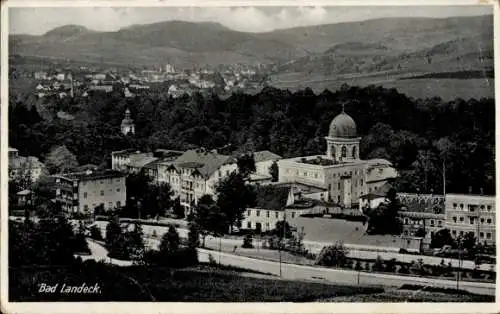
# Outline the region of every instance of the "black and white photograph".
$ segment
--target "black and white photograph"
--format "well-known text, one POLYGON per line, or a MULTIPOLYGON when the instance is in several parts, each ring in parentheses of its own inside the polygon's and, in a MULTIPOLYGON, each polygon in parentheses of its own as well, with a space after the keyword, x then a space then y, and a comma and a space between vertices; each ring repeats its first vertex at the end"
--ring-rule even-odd
POLYGON ((16 304, 60 302, 150 302, 276 302, 329 304, 334 312, 337 303, 417 303, 414 310, 426 303, 475 303, 495 306, 496 287, 496 216, 494 4, 458 5, 345 6, 330 5, 182 6, 100 6, 96 0, 94 6, 2 5, 3 17, 8 16, 2 68, 8 74, 2 95, 2 155, 5 160, 3 218, 2 279, 7 281, 1 302, 16 304))

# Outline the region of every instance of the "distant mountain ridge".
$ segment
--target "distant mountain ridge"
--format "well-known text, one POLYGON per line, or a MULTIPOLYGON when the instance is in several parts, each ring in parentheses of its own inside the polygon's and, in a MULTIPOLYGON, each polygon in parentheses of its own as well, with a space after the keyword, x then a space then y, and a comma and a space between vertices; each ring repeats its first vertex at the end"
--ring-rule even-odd
MULTIPOLYGON (((493 38, 493 16, 457 17, 443 19, 425 18, 388 18, 354 22, 301 27, 262 33, 250 33, 236 31, 214 22, 203 22, 169 21, 143 25, 132 25, 116 31, 94 31, 80 25, 67 25, 56 28, 40 36, 20 35, 9 35, 10 55, 62 58, 85 62, 113 62, 119 64, 138 64, 148 66, 166 63, 171 63, 178 67, 184 67, 238 63, 249 64, 262 63, 295 64, 293 71, 314 71, 325 62, 317 61, 326 58, 333 64, 345 58, 351 62, 362 62, 366 55, 377 60, 381 58, 397 58, 402 55, 410 56, 434 49, 438 51, 443 49, 449 56, 475 54, 479 48, 485 56, 491 55, 493 38), (334 60, 337 55, 343 56, 340 60, 334 60)), ((280 66, 281 70, 288 71, 286 67, 280 66)))

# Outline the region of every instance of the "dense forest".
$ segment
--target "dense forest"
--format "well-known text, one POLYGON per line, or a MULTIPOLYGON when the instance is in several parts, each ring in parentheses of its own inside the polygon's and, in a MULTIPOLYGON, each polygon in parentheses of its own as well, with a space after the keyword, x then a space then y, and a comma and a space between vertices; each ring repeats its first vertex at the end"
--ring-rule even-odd
POLYGON ((31 95, 23 99, 11 100, 9 108, 9 145, 18 149, 22 155, 30 155, 44 158, 54 146, 64 145, 75 155, 80 164, 109 165, 110 151, 132 147, 144 150, 160 148, 183 149, 200 146, 210 149, 224 147, 242 151, 266 149, 286 157, 325 153, 325 139, 330 122, 340 111, 343 103, 347 112, 356 121, 361 141, 361 158, 385 158, 393 162, 401 175, 397 183, 397 190, 410 192, 443 193, 442 169, 446 168, 446 192, 495 194, 494 144, 495 140, 495 104, 493 99, 443 101, 439 98, 421 99, 409 98, 393 89, 371 86, 360 88, 345 85, 334 93, 327 90, 317 95, 309 89, 294 92, 267 87, 257 94, 235 93, 223 100, 215 94, 204 95, 200 94, 173 99, 164 92, 150 91, 132 98, 125 98, 120 91, 107 94, 96 91, 85 98, 43 98, 38 100, 31 95), (126 107, 130 109, 136 124, 136 135, 124 137, 119 131, 126 107), (70 114, 75 119, 61 119, 56 116, 60 110, 70 114))

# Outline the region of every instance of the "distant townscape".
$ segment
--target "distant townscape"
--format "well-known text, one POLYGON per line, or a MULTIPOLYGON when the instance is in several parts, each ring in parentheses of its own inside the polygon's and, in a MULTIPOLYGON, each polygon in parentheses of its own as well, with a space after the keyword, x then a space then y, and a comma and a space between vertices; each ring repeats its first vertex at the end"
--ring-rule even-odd
POLYGON ((134 26, 114 32, 96 32, 74 25, 61 27, 40 36, 12 35, 9 70, 9 289, 11 301, 283 301, 300 302, 421 301, 494 302, 496 271, 495 123, 492 28, 481 32, 476 46, 470 44, 472 30, 491 22, 489 16, 440 19, 414 19, 416 41, 403 32, 375 31, 366 26, 413 28, 399 18, 349 23, 362 42, 348 40, 344 23, 255 34, 232 31, 215 23, 171 22, 134 26), (90 294, 45 293, 67 277, 73 286, 96 285, 90 294), (179 28, 199 37, 197 42, 179 36, 179 28), (471 92, 463 86, 479 80, 482 87, 471 92), (438 26, 441 31, 431 36, 426 23, 438 26), (415 94, 407 91, 420 83, 426 86, 415 94), (398 38, 407 40, 407 49, 396 43, 398 38), (100 52, 89 45, 100 39, 100 52))

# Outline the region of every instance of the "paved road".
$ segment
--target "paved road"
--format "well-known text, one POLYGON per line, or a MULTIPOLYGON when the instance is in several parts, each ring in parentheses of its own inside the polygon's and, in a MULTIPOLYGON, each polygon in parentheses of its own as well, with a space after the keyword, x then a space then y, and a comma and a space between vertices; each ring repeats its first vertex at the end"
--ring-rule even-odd
MULTIPOLYGON (((359 272, 355 271, 288 264, 281 264, 281 272, 282 278, 293 280, 310 280, 330 283, 350 285, 379 285, 391 287, 398 287, 404 284, 421 284, 429 286, 434 286, 450 288, 456 288, 456 281, 452 280, 435 279, 415 277, 359 272)), ((276 275, 280 275, 280 263, 250 258, 222 252, 213 251, 202 249, 198 249, 199 260, 203 262, 209 262, 209 254, 218 262, 225 265, 230 265, 276 275)), ((132 264, 130 262, 107 258, 107 249, 89 239, 89 246, 92 252, 90 256, 84 257, 87 259, 92 258, 98 260, 105 260, 111 263, 124 266, 132 264)), ((460 282, 459 288, 472 292, 489 295, 495 295, 495 284, 491 283, 465 282, 460 282)), ((153 239, 148 239, 148 245, 155 246, 159 245, 159 240, 153 239)))
MULTIPOLYGON (((361 250, 356 245, 343 244, 348 249, 350 257, 370 259, 376 259, 379 255, 383 260, 388 260, 395 258, 396 260, 408 263, 422 259, 425 264, 434 265, 439 265, 443 259, 446 265, 447 265, 450 261, 453 267, 458 267, 459 261, 458 259, 419 255, 402 254, 394 252, 379 251, 373 250, 361 250)), ((159 240, 169 227, 159 226, 141 225, 146 236, 150 236, 155 230, 159 240)), ((312 241, 303 241, 305 247, 312 253, 319 253, 324 246, 333 244, 332 243, 312 241)), ((242 239, 232 239, 222 238, 221 243, 223 250, 227 251, 235 246, 241 247, 242 243, 242 239)), ((206 240, 206 246, 216 248, 219 246, 219 238, 207 237, 206 240)), ((474 269, 475 265, 473 261, 464 260, 462 263, 462 268, 467 269, 474 269)), ((188 229, 178 228, 178 232, 181 238, 187 238, 188 229)), ((491 268, 495 269, 495 265, 487 264, 482 264, 479 268, 483 270, 491 270, 491 268)), ((104 234, 107 222, 103 221, 99 221, 95 223, 100 227, 104 234)), ((259 242, 254 238, 254 245, 257 246, 262 247, 262 243, 257 243, 259 242)))

